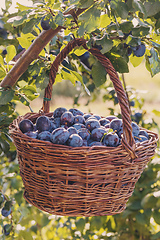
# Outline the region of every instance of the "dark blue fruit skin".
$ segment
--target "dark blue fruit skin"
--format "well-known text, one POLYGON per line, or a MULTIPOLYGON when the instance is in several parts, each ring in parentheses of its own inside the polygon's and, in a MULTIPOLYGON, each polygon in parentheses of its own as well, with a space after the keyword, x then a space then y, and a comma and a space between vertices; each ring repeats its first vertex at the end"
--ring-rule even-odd
POLYGON ((99 128, 100 126, 100 124, 98 120, 94 119, 87 119, 86 124, 85 122, 86 128, 90 131, 91 131, 95 128, 99 128))
POLYGON ((78 129, 78 134, 83 140, 87 140, 87 142, 90 138, 90 133, 88 129, 84 128, 83 128, 79 130, 78 129))
POLYGON ((74 121, 74 117, 72 113, 68 111, 66 112, 64 112, 61 116, 61 124, 64 125, 71 126, 72 125, 74 121))
POLYGON ((69 135, 76 134, 78 134, 78 130, 74 127, 72 126, 67 129, 69 133, 69 135))
POLYGON ((98 120, 95 116, 91 115, 92 116, 88 117, 86 121, 91 119, 98 120))
POLYGON ((130 106, 134 107, 135 105, 135 101, 133 100, 131 101, 130 101, 129 105, 130 103, 130 106))
POLYGON ((128 57, 129 56, 132 54, 132 50, 129 46, 127 49, 128 53, 128 57))
POLYGON ((79 115, 75 115, 77 116, 74 116, 74 123, 80 123, 85 124, 85 120, 83 116, 79 115))
POLYGON ((61 123, 61 118, 60 117, 56 117, 55 119, 54 117, 54 123, 56 127, 56 128, 60 127, 61 123))
POLYGON ((92 130, 91 134, 91 138, 95 141, 101 141, 102 137, 103 139, 104 134, 108 133, 106 132, 108 131, 104 128, 99 127, 101 128, 96 128, 92 130))
POLYGON ((87 140, 83 139, 83 145, 81 146, 88 146, 88 144, 87 140))
POLYGON ((85 125, 80 123, 77 123, 72 126, 78 130, 82 128, 86 128, 86 126, 85 125))
POLYGON ((38 134, 37 132, 33 131, 28 131, 30 132, 26 132, 25 135, 32 138, 36 139, 38 134))
POLYGON ((48 131, 44 131, 40 133, 39 133, 37 137, 39 140, 50 141, 51 141, 51 133, 48 131))
POLYGON ((139 133, 139 135, 142 135, 148 138, 146 139, 149 139, 149 137, 148 133, 144 130, 140 130, 139 133))
POLYGON ((46 116, 41 116, 37 118, 36 123, 36 128, 38 131, 39 132, 45 131, 49 131, 50 127, 51 127, 51 123, 48 117, 46 116))
POLYGON ((61 116, 62 114, 67 111, 67 109, 62 107, 58 107, 60 108, 55 109, 53 113, 53 117, 56 118, 62 117, 61 116))
POLYGON ((90 143, 89 146, 104 146, 102 142, 101 142, 94 141, 90 143))
POLYGON ((51 135, 51 142, 55 144, 63 144, 61 145, 65 144, 69 137, 69 132, 65 129, 61 127, 58 128, 54 130, 53 131, 51 135))
POLYGON ((140 129, 138 125, 134 122, 131 123, 132 128, 132 132, 134 136, 138 137, 140 129))
POLYGON ((110 123, 107 123, 104 127, 107 129, 111 128, 110 127, 110 123))
POLYGON ((90 53, 88 52, 86 52, 80 56, 79 57, 80 61, 88 68, 91 69, 91 66, 88 60, 88 59, 90 55, 90 53))
POLYGON ((5 224, 3 227, 5 237, 6 235, 7 237, 10 233, 10 231, 8 231, 8 227, 10 227, 10 225, 9 224, 5 224))
POLYGON ((87 119, 93 115, 90 114, 84 114, 83 116, 86 121, 87 119))
POLYGON ((99 115, 95 114, 91 115, 94 117, 98 120, 102 119, 101 118, 99 115))
POLYGON ((118 146, 120 141, 118 135, 115 133, 111 132, 109 133, 104 136, 103 143, 107 146, 114 147, 118 146))
POLYGON ((83 139, 77 134, 72 134, 69 138, 67 142, 68 147, 69 146, 76 147, 81 147, 83 144, 83 139))
POLYGON ((5 48, 2 52, 3 55, 6 55, 7 54, 7 50, 5 48))
POLYGON ((43 16, 41 20, 41 26, 43 30, 47 30, 51 29, 51 28, 49 24, 50 19, 49 21, 49 19, 45 20, 45 17, 47 16, 43 16))
POLYGON ((148 141, 148 138, 145 136, 141 135, 137 136, 139 137, 139 141, 141 142, 146 141, 148 141))
POLYGON ((146 48, 144 44, 142 44, 138 46, 137 45, 136 50, 133 50, 135 56, 140 57, 141 57, 145 54, 146 48))
POLYGON ((50 126, 49 132, 53 133, 52 132, 53 130, 57 128, 55 123, 54 122, 50 120, 51 125, 50 126))
POLYGON ((142 117, 142 112, 136 112, 134 115, 134 121, 138 124, 140 121, 142 117))
POLYGON ((111 122, 113 119, 118 119, 116 116, 112 115, 108 116, 105 118, 111 122))
POLYGON ((71 108, 70 110, 69 108, 69 112, 70 112, 74 115, 72 116, 81 115, 83 116, 85 114, 83 112, 75 108, 71 108))
POLYGON ((110 123, 110 128, 114 130, 112 131, 116 131, 117 134, 120 135, 123 133, 123 123, 121 119, 113 119, 110 123))
POLYGON ((2 208, 1 212, 2 216, 7 217, 11 214, 11 208, 8 210, 7 210, 4 208, 2 208))
POLYGON ((21 121, 20 120, 19 127, 23 134, 24 133, 25 133, 29 131, 33 131, 33 127, 34 129, 33 124, 29 119, 25 119, 21 121))
POLYGON ((105 118, 101 118, 100 121, 99 119, 100 125, 104 126, 108 123, 110 123, 110 121, 105 118))

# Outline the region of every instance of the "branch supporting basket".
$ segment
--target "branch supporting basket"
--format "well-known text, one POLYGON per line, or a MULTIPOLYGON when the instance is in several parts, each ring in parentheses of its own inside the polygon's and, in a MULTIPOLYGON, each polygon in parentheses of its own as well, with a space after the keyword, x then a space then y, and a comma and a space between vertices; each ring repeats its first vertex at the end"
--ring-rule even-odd
POLYGON ((45 90, 43 106, 43 114, 51 117, 53 113, 49 113, 49 101, 45 100, 51 98, 53 84, 60 64, 70 51, 77 46, 82 46, 97 58, 105 68, 114 86, 119 102, 121 110, 123 125, 123 133, 122 144, 117 147, 93 146, 95 147, 78 147, 76 148, 63 145, 57 145, 52 143, 30 138, 21 132, 18 126, 19 122, 23 119, 29 119, 34 123, 41 113, 29 113, 23 116, 18 117, 10 126, 10 133, 13 139, 17 149, 21 176, 24 184, 24 198, 30 203, 38 208, 51 214, 73 216, 80 216, 113 215, 121 212, 126 208, 126 203, 133 192, 136 183, 147 164, 155 152, 158 135, 145 129, 150 136, 149 140, 141 143, 135 144, 132 134, 131 121, 128 100, 117 73, 110 62, 99 50, 94 48, 88 49, 84 39, 74 39, 62 50, 56 58, 51 67, 49 84, 45 90))

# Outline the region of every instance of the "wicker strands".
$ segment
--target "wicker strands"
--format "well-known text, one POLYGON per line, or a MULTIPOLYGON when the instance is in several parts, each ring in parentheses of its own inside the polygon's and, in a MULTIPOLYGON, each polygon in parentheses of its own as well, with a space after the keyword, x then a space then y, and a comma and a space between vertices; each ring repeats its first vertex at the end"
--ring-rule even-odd
POLYGON ((52 117, 52 113, 49 113, 49 101, 43 101, 43 113, 29 113, 24 116, 18 117, 10 126, 10 132, 17 149, 21 176, 25 187, 24 198, 30 203, 38 208, 51 214, 73 216, 82 216, 111 215, 119 213, 125 209, 126 203, 133 192, 136 183, 147 164, 155 152, 158 135, 145 129, 150 136, 149 140, 139 143, 135 143, 132 136, 131 121, 129 110, 128 101, 123 88, 116 72, 108 59, 96 49, 88 49, 84 39, 75 39, 68 44, 56 58, 51 68, 50 81, 48 86, 45 91, 45 100, 51 98, 52 88, 56 74, 59 65, 71 50, 76 46, 82 46, 95 56, 105 67, 114 85, 118 97, 122 115, 124 136, 123 134, 122 144, 117 147, 93 146, 95 147, 80 147, 76 148, 63 145, 58 145, 36 139, 31 139, 21 132, 18 126, 19 122, 23 119, 29 119, 34 123, 41 114, 52 117))

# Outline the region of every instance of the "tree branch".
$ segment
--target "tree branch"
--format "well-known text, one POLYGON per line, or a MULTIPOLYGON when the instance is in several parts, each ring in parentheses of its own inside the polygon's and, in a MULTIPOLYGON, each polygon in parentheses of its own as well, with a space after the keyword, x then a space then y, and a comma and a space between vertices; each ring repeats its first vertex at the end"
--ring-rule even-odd
POLYGON ((9 86, 13 87, 14 85, 20 77, 27 69, 31 62, 37 58, 39 54, 50 40, 63 28, 63 27, 58 26, 55 30, 51 29, 46 31, 45 30, 41 32, 41 33, 34 41, 31 45, 24 53, 19 59, 14 66, 10 71, 5 77, 1 83, 0 85, 1 87, 5 87, 9 86))
MULTIPOLYGON (((33 61, 37 58, 39 54, 50 40, 62 29, 63 29, 63 26, 58 26, 55 30, 51 29, 46 31, 45 30, 41 32, 41 33, 34 41, 31 45, 26 51, 24 49, 24 52, 22 56, 21 56, 13 67, 5 77, 0 84, 0 87, 9 87, 7 86, 13 87, 17 81, 26 70, 31 63, 33 61)), ((75 22, 77 22, 77 19, 80 14, 84 11, 86 10, 86 8, 82 8, 81 10, 80 8, 76 11, 78 12, 74 12, 74 16, 70 13, 74 19, 75 22)))

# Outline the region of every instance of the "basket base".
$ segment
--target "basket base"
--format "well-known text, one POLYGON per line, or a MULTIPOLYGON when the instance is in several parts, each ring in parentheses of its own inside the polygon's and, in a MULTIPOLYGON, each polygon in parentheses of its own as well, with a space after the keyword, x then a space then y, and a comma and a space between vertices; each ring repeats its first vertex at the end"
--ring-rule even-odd
POLYGON ((105 201, 102 199, 98 199, 94 201, 87 206, 87 203, 83 202, 77 202, 77 206, 80 206, 80 208, 73 209, 72 203, 72 199, 67 201, 71 203, 70 204, 62 202, 57 201, 57 204, 56 202, 51 206, 47 205, 46 206, 44 202, 37 202, 37 199, 33 200, 33 198, 27 193, 29 192, 24 191, 23 197, 24 197, 26 201, 41 210, 45 212, 49 213, 53 215, 66 216, 74 217, 79 216, 89 217, 96 216, 102 216, 113 215, 118 214, 124 211, 126 207, 126 203, 122 202, 124 201, 119 201, 118 203, 114 203, 114 205, 112 201, 105 201), (104 203, 106 206, 106 208, 104 208, 104 203))

